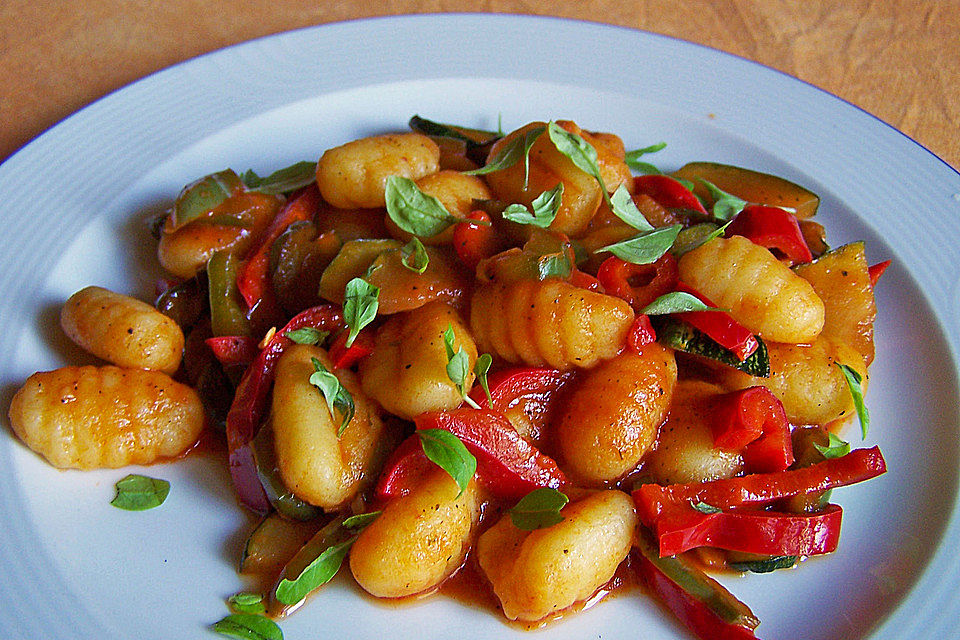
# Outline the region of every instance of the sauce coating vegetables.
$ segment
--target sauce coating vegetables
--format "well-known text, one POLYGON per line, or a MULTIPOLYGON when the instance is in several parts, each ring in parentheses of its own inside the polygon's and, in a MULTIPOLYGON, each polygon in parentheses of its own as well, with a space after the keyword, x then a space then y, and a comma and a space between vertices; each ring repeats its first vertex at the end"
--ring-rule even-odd
POLYGON ((504 135, 415 118, 405 131, 346 142, 266 178, 224 169, 186 186, 159 228, 157 260, 174 277, 156 307, 98 287, 83 288, 63 305, 62 328, 78 345, 112 364, 36 373, 15 395, 8 413, 16 436, 55 466, 84 469, 148 463, 181 455, 207 430, 224 430, 235 488, 241 504, 265 517, 245 545, 240 571, 260 575, 275 586, 262 596, 274 618, 289 614, 347 564, 358 587, 380 599, 430 594, 461 570, 474 573, 507 619, 537 626, 601 598, 623 572, 631 572, 699 638, 755 638, 756 616, 697 567, 698 549, 727 569, 767 571, 835 550, 843 511, 828 503, 827 490, 875 477, 886 469, 878 449, 852 449, 839 436, 856 415, 865 439, 870 418, 863 398, 874 356, 875 287, 882 269, 869 267, 863 242, 828 250, 823 229, 810 220, 820 203, 816 195, 783 178, 729 165, 695 161, 670 174, 633 175, 631 166, 652 170, 614 134, 586 131, 572 121, 532 122, 504 135))

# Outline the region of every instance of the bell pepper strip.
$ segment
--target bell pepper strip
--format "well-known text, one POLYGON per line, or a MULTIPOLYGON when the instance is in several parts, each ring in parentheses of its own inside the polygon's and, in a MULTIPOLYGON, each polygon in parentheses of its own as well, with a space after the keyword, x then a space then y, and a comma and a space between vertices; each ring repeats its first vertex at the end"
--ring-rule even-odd
MULTIPOLYGON (((742 362, 758 349, 759 342, 755 335, 733 318, 730 314, 720 310, 712 311, 689 311, 676 314, 678 318, 689 324, 709 337, 721 346, 729 351, 742 362)), ((685 283, 678 282, 675 289, 692 295, 708 306, 717 307, 708 298, 685 283)))
POLYGON ((504 412, 521 400, 535 396, 541 396, 555 392, 571 379, 572 373, 544 367, 514 367, 497 371, 489 376, 488 383, 492 404, 488 403, 486 394, 480 385, 475 385, 469 395, 482 409, 488 409, 498 412, 504 412))
POLYGON ((270 249, 273 243, 294 222, 312 220, 320 205, 320 195, 317 185, 313 184, 291 195, 290 199, 279 211, 256 244, 249 251, 237 275, 237 285, 249 311, 253 312, 258 307, 268 312, 279 307, 269 281, 270 249))
POLYGON ((680 558, 659 556, 655 541, 650 533, 641 527, 637 537, 636 550, 631 556, 636 572, 651 594, 670 611, 701 640, 755 640, 754 629, 759 625, 759 621, 752 611, 715 580, 680 558))
POLYGON ((891 265, 891 260, 887 260, 868 267, 868 276, 872 287, 875 287, 877 282, 886 270, 891 265))
POLYGON ((521 437, 502 413, 483 409, 455 409, 447 411, 426 412, 414 418, 417 429, 444 429, 456 435, 477 459, 479 480, 493 493, 502 498, 519 499, 534 489, 541 487, 560 488, 567 484, 567 479, 554 460, 546 456, 521 437))
POLYGON ((789 423, 781 401, 765 386, 755 386, 723 394, 717 400, 711 424, 714 437, 714 444, 717 448, 742 452, 745 470, 749 473, 783 471, 792 465, 794 461, 789 423))
POLYGON ((358 333, 353 343, 350 347, 345 346, 348 335, 348 331, 343 331, 337 335, 329 349, 329 354, 335 369, 344 369, 352 367, 356 362, 372 353, 374 349, 374 342, 368 331, 358 333))
POLYGON ((677 180, 669 176, 658 174, 651 174, 634 177, 634 193, 650 196, 655 202, 668 209, 680 209, 693 211, 707 215, 707 211, 694 193, 677 180))
POLYGON ((492 225, 490 216, 484 211, 478 209, 471 212, 464 221, 459 223, 454 226, 452 241, 454 249, 461 261, 471 269, 475 269, 481 260, 491 257, 500 250, 500 241, 492 225))
POLYGON ((864 481, 883 474, 886 470, 885 462, 878 446, 867 449, 856 449, 844 456, 830 459, 802 468, 770 473, 761 473, 701 483, 678 484, 663 486, 651 483, 639 486, 632 492, 640 520, 648 526, 653 526, 664 511, 672 506, 704 503, 722 510, 739 507, 750 506, 759 508, 776 500, 802 494, 819 492, 864 481))
POLYGON ((243 302, 239 295, 236 282, 240 261, 236 255, 228 251, 217 251, 210 256, 206 267, 208 286, 208 300, 212 331, 215 336, 249 335, 251 331, 250 323, 242 307, 243 302))
POLYGON ((294 342, 283 334, 296 329, 310 327, 330 332, 343 328, 342 314, 339 307, 334 305, 320 305, 306 310, 294 317, 284 328, 269 339, 245 371, 238 384, 226 421, 226 430, 230 470, 235 488, 243 504, 259 514, 269 510, 270 504, 259 479, 251 445, 266 408, 277 362, 282 353, 294 342))
POLYGON ((599 279, 574 267, 571 271, 568 282, 576 287, 600 293, 604 293, 604 289, 599 279))
POLYGON ((221 364, 225 366, 249 365, 257 356, 259 352, 257 342, 249 336, 214 336, 204 341, 221 364))
POLYGON ((642 349, 646 345, 656 341, 657 335, 648 315, 642 314, 638 314, 635 318, 627 334, 627 345, 630 350, 634 352, 639 353, 642 349))
POLYGON ((659 297, 673 290, 677 286, 679 272, 676 259, 669 251, 653 263, 640 265, 627 262, 615 256, 606 259, 598 268, 597 277, 607 294, 618 297, 629 303, 634 310, 641 310, 659 297))
POLYGON ((408 494, 430 470, 436 466, 424 453, 419 436, 413 434, 404 440, 391 455, 385 464, 377 483, 375 491, 376 497, 381 500, 388 500, 408 494))
POLYGON ((710 547, 746 553, 781 556, 809 556, 830 553, 836 550, 840 533, 842 510, 838 505, 828 505, 822 510, 812 513, 792 513, 742 509, 705 513, 689 505, 672 505, 657 520, 653 527, 659 543, 660 556, 671 556, 699 547, 710 547))
POLYGON ((751 204, 746 206, 731 222, 724 233, 728 237, 736 235, 745 237, 754 243, 769 249, 778 251, 793 264, 809 262, 814 258, 805 240, 796 216, 782 208, 764 205, 751 204))

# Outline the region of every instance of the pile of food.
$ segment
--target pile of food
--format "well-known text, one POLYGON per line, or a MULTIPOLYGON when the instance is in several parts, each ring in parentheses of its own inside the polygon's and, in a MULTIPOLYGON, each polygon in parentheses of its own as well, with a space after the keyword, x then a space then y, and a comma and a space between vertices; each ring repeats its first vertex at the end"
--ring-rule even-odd
MULTIPOLYGON (((823 227, 812 220, 820 200, 807 189, 770 174, 711 162, 692 162, 667 175, 647 160, 664 145, 628 151, 616 134, 589 132, 568 121, 534 122, 505 135, 412 118, 409 131, 355 140, 268 176, 223 170, 187 185, 155 227, 160 263, 167 273, 154 306, 95 286, 75 293, 62 308, 62 327, 71 339, 109 364, 36 373, 13 398, 9 420, 20 439, 56 467, 84 469, 148 464, 185 455, 206 434, 221 434, 239 502, 264 517, 245 545, 239 568, 271 585, 264 593, 238 593, 216 631, 240 637, 281 637, 276 622, 345 567, 360 588, 381 599, 434 593, 455 574, 469 573, 491 593, 504 617, 533 627, 574 612, 618 584, 639 584, 701 638, 753 638, 758 619, 706 571, 769 572, 836 550, 843 510, 830 502, 830 490, 883 474, 885 463, 877 447, 853 449, 839 434, 855 418, 865 439, 870 419, 863 398, 874 353, 874 286, 887 263, 869 266, 862 242, 829 249, 823 227)), ((136 509, 162 503, 165 486, 136 474, 121 488, 136 509)))

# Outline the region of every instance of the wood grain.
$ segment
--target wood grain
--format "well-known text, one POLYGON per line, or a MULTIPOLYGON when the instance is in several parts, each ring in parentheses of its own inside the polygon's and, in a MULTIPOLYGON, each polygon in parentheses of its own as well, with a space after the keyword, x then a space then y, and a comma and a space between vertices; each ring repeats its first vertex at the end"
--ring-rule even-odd
POLYGON ((73 112, 118 88, 158 70, 215 49, 265 35, 313 25, 379 15, 466 11, 548 15, 603 22, 661 33, 714 47, 768 65, 822 88, 858 106, 907 134, 955 167, 960 167, 960 0, 747 1, 743 0, 382 0, 372 3, 343 0, 202 2, 198 0, 87 0, 83 2, 37 2, 33 0, 4 0, 0 9, 0 161, 73 112))

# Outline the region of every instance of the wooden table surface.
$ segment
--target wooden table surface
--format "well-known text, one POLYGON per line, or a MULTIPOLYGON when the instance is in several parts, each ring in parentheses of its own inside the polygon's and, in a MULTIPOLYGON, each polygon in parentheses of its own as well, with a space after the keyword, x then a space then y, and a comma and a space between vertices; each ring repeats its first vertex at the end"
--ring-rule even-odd
POLYGON ((86 0, 79 2, 48 0, 2 0, 0 10, 0 161, 70 114, 114 90, 158 70, 209 51, 257 37, 301 27, 377 15, 466 11, 550 15, 603 22, 661 33, 713 47, 766 64, 822 88, 862 108, 910 136, 955 167, 960 167, 960 0, 603 0, 359 0, 237 0, 229 3, 210 0, 86 0))

